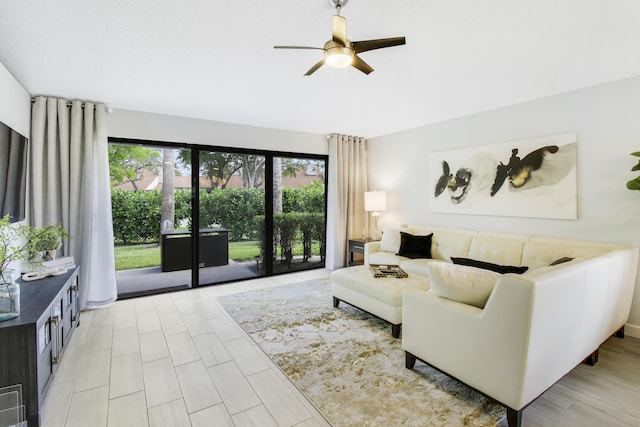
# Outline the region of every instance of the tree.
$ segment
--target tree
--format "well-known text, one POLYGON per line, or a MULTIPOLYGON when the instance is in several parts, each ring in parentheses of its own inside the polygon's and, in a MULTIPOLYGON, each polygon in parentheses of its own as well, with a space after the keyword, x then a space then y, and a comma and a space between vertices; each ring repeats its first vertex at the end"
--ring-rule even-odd
POLYGON ((265 156, 247 155, 242 155, 241 159, 242 163, 242 169, 243 187, 248 188, 258 188, 263 184, 264 178, 265 156))
POLYGON ((282 158, 282 172, 283 176, 293 177, 297 176, 297 173, 303 171, 305 172, 310 169, 315 172, 321 181, 324 181, 324 175, 325 163, 323 160, 288 158, 282 158))
MULTIPOLYGON (((206 175, 209 179, 211 184, 210 188, 225 188, 231 176, 242 168, 243 164, 242 159, 242 155, 230 153, 214 152, 200 151, 200 172, 206 175)), ((179 160, 182 164, 186 165, 191 163, 191 153, 187 150, 182 150, 179 155, 179 160)))
POLYGON ((273 160, 273 213, 276 214, 282 213, 283 209, 282 200, 282 158, 278 157, 274 157, 273 160))
POLYGON ((174 229, 175 205, 175 150, 171 148, 163 149, 163 163, 162 192, 161 213, 160 230, 170 230, 174 229))
POLYGON ((161 162, 160 151, 151 148, 131 145, 123 145, 109 144, 108 148, 109 158, 109 168, 112 186, 123 184, 128 182, 132 184, 134 191, 138 190, 137 182, 141 180, 143 172, 146 170, 150 171, 160 166, 161 162))

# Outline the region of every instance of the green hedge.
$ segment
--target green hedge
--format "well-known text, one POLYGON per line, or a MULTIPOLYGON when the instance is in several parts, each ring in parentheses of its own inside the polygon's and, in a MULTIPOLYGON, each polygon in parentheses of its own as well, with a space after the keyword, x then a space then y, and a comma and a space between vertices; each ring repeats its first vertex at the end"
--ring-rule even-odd
MULTIPOLYGON (((273 258, 278 257, 287 264, 290 265, 293 258, 293 253, 292 249, 296 243, 301 242, 303 246, 303 261, 307 261, 312 255, 312 244, 314 241, 319 243, 321 260, 324 261, 325 251, 325 220, 324 213, 288 212, 290 213, 274 214, 274 246, 271 252, 273 258)), ((259 235, 260 240, 261 256, 265 260, 266 244, 263 233, 259 235)), ((256 216, 256 229, 264 230, 264 215, 256 216)))
POLYGON ((113 219, 114 239, 118 242, 126 243, 152 241, 158 241, 161 213, 161 191, 134 191, 112 190, 112 213, 113 219))
MULTIPOLYGON (((256 227, 255 218, 264 214, 264 194, 262 190, 251 188, 242 188, 238 189, 215 189, 210 191, 200 190, 200 228, 206 228, 216 223, 229 230, 229 238, 233 241, 244 239, 256 240, 260 238, 261 230, 256 227)), ((157 242, 159 237, 161 210, 161 190, 135 191, 112 190, 112 204, 114 235, 115 240, 122 243, 145 242, 157 242)), ((324 224, 324 207, 325 201, 324 188, 320 183, 299 189, 287 187, 283 188, 283 209, 285 213, 302 212, 322 214, 324 224)), ((182 223, 190 227, 191 207, 191 190, 182 189, 175 192, 175 222, 177 228, 182 223)), ((307 235, 313 227, 305 226, 307 235)))

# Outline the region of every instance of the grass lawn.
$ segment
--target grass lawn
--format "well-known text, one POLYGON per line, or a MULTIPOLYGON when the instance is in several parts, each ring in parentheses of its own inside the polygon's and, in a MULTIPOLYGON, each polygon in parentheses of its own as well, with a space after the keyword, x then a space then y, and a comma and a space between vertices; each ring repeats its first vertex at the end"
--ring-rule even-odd
POLYGON ((115 246, 115 254, 116 270, 123 270, 159 266, 160 264, 160 248, 158 244, 154 243, 146 243, 144 244, 118 245, 115 246))
MULTIPOLYGON (((149 267, 159 266, 161 258, 160 253, 160 246, 156 243, 145 243, 141 244, 135 244, 125 245, 119 244, 115 246, 115 252, 116 270, 124 270, 149 267)), ((237 242, 229 242, 229 259, 240 261, 252 260, 260 254, 259 245, 259 241, 241 241, 237 242)))
MULTIPOLYGON (((141 244, 128 244, 130 245, 118 244, 115 245, 115 254, 116 270, 124 270, 160 266, 160 246, 156 243, 143 243, 141 244)), ((240 241, 236 242, 229 242, 229 259, 236 261, 246 261, 251 260, 260 255, 259 241, 240 241)), ((299 244, 293 247, 293 255, 302 255, 303 251, 302 245, 299 244)), ((317 254, 319 251, 318 243, 313 243, 312 253, 317 254)))

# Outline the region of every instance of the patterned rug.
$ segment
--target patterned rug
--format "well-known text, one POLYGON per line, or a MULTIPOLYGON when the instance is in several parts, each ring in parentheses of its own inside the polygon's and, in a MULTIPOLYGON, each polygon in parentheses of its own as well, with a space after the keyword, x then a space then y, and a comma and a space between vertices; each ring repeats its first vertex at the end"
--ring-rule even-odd
POLYGON ((335 426, 494 426, 504 415, 504 409, 463 385, 418 361, 413 371, 405 368, 401 339, 395 339, 391 336, 389 324, 344 303, 337 309, 333 308, 329 280, 313 280, 306 282, 226 296, 218 299, 225 309, 335 426))

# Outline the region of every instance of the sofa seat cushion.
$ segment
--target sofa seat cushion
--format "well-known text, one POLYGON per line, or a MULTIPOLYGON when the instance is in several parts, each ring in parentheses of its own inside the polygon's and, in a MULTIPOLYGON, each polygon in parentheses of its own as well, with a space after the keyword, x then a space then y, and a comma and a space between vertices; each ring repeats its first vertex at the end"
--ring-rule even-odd
POLYGON ((374 252, 370 254, 368 262, 371 264, 398 265, 399 265, 404 261, 409 260, 409 258, 401 256, 395 255, 395 253, 389 252, 374 252))
POLYGON ((484 307, 497 281, 502 276, 498 273, 473 267, 460 265, 451 264, 443 262, 432 262, 427 267, 429 275, 430 284, 430 288, 429 292, 440 297, 470 305, 480 308, 484 307))
POLYGON ((437 260, 431 259, 410 259, 401 262, 400 266, 403 270, 409 274, 417 275, 421 276, 428 277, 428 265, 433 262, 438 262, 443 263, 444 261, 437 260))
MULTIPOLYGON (((331 281, 358 293, 383 302, 390 305, 398 307, 402 307, 402 295, 404 287, 410 287, 428 290, 429 284, 427 277, 414 276, 410 276, 406 278, 375 278, 369 267, 365 266, 356 266, 337 270, 331 273, 331 281)), ((346 301, 357 306, 359 301, 346 301)))

